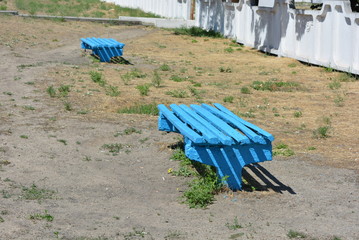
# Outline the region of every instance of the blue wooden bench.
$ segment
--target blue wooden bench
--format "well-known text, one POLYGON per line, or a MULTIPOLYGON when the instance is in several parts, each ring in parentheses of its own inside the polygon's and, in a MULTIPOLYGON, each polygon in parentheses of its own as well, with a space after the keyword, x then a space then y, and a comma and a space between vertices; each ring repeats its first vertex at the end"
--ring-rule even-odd
POLYGON ((110 38, 96 38, 92 37, 94 38, 81 38, 81 48, 85 49, 89 49, 92 50, 93 54, 97 55, 100 59, 101 62, 110 62, 111 58, 121 56, 123 55, 123 47, 126 45, 110 38))
POLYGON ((182 134, 184 138, 185 148, 185 153, 188 158, 202 163, 216 167, 218 176, 222 179, 226 178, 226 184, 233 190, 242 190, 242 170, 245 165, 268 161, 272 160, 272 142, 274 138, 271 134, 252 124, 240 118, 222 105, 216 103, 211 106, 206 104, 189 106, 172 104, 169 109, 163 104, 158 105, 159 112, 158 125, 159 130, 169 132, 176 132, 182 134))

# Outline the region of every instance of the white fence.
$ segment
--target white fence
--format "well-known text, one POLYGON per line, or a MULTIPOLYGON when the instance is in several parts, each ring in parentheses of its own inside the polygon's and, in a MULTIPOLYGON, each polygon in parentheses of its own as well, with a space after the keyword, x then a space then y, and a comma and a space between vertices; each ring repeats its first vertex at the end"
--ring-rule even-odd
MULTIPOLYGON (((353 73, 359 75, 359 13, 352 13, 349 0, 336 1, 332 0, 324 0, 322 10, 301 10, 288 8, 288 0, 196 0, 196 6, 195 15, 196 25, 205 29, 213 29, 248 46, 281 56, 290 57, 306 62, 353 73)), ((190 19, 191 5, 192 0, 105 0, 109 2, 113 2, 125 7, 139 8, 145 11, 154 13, 165 17, 172 18, 190 19)))
POLYGON ((110 2, 123 7, 138 8, 146 12, 149 12, 168 18, 190 19, 191 0, 102 0, 106 2, 110 2))

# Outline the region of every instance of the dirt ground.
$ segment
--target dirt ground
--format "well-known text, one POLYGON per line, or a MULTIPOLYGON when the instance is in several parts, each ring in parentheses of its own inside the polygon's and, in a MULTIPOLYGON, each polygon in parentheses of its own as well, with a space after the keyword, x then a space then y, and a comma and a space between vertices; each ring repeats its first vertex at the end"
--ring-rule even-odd
POLYGON ((309 239, 359 239, 359 194, 358 190, 359 150, 358 110, 359 90, 358 82, 341 73, 300 63, 295 60, 270 56, 235 44, 227 39, 199 38, 173 35, 170 31, 140 26, 110 26, 102 24, 24 19, 12 16, 0 16, 0 239, 215 239, 289 239, 288 234, 302 233, 309 239), (276 136, 274 144, 285 143, 296 153, 292 157, 276 156, 273 161, 263 163, 257 174, 247 167, 246 171, 262 184, 262 191, 226 193, 216 195, 216 201, 206 209, 191 209, 180 201, 189 179, 168 174, 168 168, 178 168, 178 163, 170 160, 171 146, 179 141, 180 135, 158 132, 156 116, 120 114, 116 110, 139 103, 193 103, 197 102, 219 102, 244 118, 276 136), (133 65, 98 63, 80 48, 80 37, 111 37, 125 43, 124 56, 133 65), (300 85, 290 91, 256 91, 250 85, 255 81, 293 81, 300 85), (118 87, 119 96, 111 96, 106 88, 90 80, 90 70, 101 73, 108 86, 118 87), (136 86, 152 82, 155 69, 162 81, 158 88, 151 85, 148 96, 141 96, 136 86), (69 95, 50 97, 47 91, 52 85, 55 90, 65 85, 70 87, 69 95), (314 138, 313 131, 324 126, 328 127, 328 138, 314 138), (118 154, 112 154, 103 146, 117 143, 124 147, 118 154), (124 80, 124 75, 135 70, 142 73, 143 77, 124 80), (182 91, 182 98, 175 97, 175 90, 182 91), (124 134, 130 127, 137 130, 131 134, 124 134), (171 80, 175 76, 185 79, 178 82, 171 80), (161 70, 164 64, 170 68, 165 71, 161 70), (242 87, 248 87, 249 92, 244 91, 242 87))

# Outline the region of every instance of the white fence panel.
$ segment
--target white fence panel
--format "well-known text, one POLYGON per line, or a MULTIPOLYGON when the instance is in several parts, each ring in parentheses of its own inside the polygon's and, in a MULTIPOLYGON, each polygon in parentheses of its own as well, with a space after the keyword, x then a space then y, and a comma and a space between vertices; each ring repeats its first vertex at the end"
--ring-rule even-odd
MULTIPOLYGON (((289 0, 239 0, 235 1, 229 0, 196 0, 196 6, 195 15, 196 25, 207 30, 211 29, 220 32, 226 36, 232 38, 245 45, 278 55, 294 58, 303 61, 353 73, 359 74, 359 13, 352 12, 349 0, 302 0, 306 2, 323 2, 322 10, 298 10, 289 8, 289 0)), ((160 15, 167 18, 190 19, 191 5, 192 0, 103 0, 125 7, 138 8, 144 11, 160 15)))

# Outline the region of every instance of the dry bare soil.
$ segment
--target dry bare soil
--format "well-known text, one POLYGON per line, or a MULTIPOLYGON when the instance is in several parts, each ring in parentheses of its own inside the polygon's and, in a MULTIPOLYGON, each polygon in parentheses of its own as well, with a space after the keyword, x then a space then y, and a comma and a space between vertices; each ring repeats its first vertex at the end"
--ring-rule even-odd
POLYGON ((95 23, 61 22, 0 16, 0 239, 273 239, 288 239, 296 234, 308 239, 359 239, 359 195, 358 191, 359 145, 358 111, 359 91, 358 81, 342 73, 304 64, 291 59, 270 56, 236 44, 227 39, 200 38, 175 35, 170 31, 140 26, 109 26, 95 23), (189 179, 168 174, 168 168, 178 169, 178 163, 170 160, 173 145, 179 141, 180 135, 158 132, 156 116, 117 113, 118 109, 144 103, 180 103, 191 104, 200 102, 210 103, 219 102, 249 121, 272 133, 276 138, 274 145, 285 144, 296 154, 289 156, 275 156, 273 161, 262 163, 261 175, 246 169, 262 186, 259 191, 223 192, 216 196, 216 201, 206 209, 191 209, 180 201, 189 179), (99 63, 80 49, 80 37, 110 37, 125 43, 124 56, 133 65, 99 63), (254 81, 259 81, 257 88, 265 87, 265 82, 296 83, 283 88, 278 85, 271 91, 253 89, 254 81), (140 95, 137 85, 150 85, 148 95, 140 95), (90 71, 101 74, 102 84, 91 80, 90 71), (122 146, 118 153, 111 153, 106 146, 122 146))

